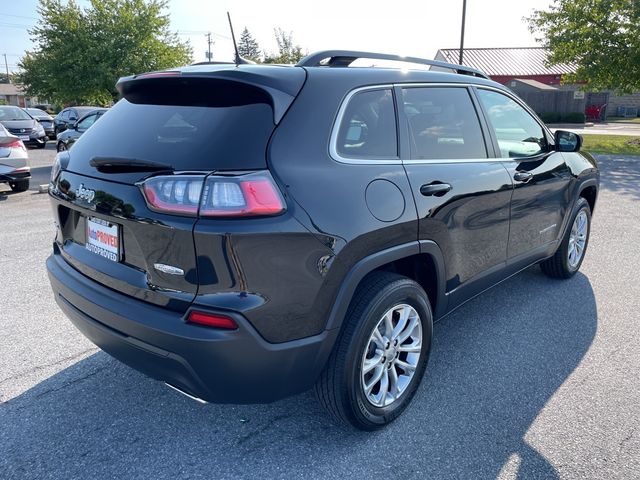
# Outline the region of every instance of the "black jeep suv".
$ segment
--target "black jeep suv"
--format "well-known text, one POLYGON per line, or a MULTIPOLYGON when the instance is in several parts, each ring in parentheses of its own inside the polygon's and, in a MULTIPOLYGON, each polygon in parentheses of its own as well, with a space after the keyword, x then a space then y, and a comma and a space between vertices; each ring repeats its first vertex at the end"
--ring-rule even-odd
POLYGON ((270 402, 314 387, 319 400, 333 416, 362 429, 375 429, 395 419, 410 402, 424 374, 430 349, 433 322, 483 291, 537 262, 550 277, 570 278, 584 259, 600 177, 591 156, 579 152, 581 137, 561 130, 552 134, 517 96, 472 68, 419 59, 359 52, 327 51, 308 56, 295 66, 202 65, 123 78, 117 84, 123 98, 67 152, 58 154, 49 189, 58 230, 47 267, 57 303, 82 333, 109 354, 195 399, 210 402, 270 402), (428 69, 353 67, 358 58, 407 61, 432 67, 428 69))

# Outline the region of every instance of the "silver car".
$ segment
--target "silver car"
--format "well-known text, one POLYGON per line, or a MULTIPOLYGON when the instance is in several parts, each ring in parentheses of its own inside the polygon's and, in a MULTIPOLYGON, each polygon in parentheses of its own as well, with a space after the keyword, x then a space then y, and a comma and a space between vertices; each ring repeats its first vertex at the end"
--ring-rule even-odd
POLYGON ((0 124, 0 183, 8 183, 12 190, 16 192, 28 191, 31 174, 29 165, 27 149, 22 141, 16 136, 8 132, 4 126, 0 124))

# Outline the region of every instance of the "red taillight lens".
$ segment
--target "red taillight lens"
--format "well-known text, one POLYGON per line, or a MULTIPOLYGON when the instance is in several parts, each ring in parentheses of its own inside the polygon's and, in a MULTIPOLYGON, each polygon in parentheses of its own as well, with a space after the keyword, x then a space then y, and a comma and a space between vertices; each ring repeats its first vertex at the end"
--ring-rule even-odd
POLYGON ((230 177, 212 176, 208 177, 204 191, 200 213, 203 216, 249 216, 276 215, 285 211, 285 203, 272 177, 266 172, 259 172, 245 175, 230 177))
POLYGON ((152 177, 140 185, 150 208, 155 211, 194 216, 198 214, 209 217, 235 217, 277 215, 285 210, 285 203, 272 177, 266 170, 243 175, 229 176, 219 176, 211 175, 207 177, 192 175, 177 175, 152 177))
POLYGON ((237 323, 231 318, 223 315, 207 313, 195 311, 190 311, 188 318, 188 322, 206 326, 216 328, 233 330, 238 328, 237 323))
POLYGON ((9 143, 0 145, 1 147, 6 148, 19 148, 26 151, 26 148, 23 143, 20 139, 15 139, 9 143))
POLYGON ((203 176, 197 176, 175 175, 173 176, 163 176, 153 177, 145 181, 142 185, 142 190, 150 208, 155 211, 193 216, 197 215, 204 178, 203 176))

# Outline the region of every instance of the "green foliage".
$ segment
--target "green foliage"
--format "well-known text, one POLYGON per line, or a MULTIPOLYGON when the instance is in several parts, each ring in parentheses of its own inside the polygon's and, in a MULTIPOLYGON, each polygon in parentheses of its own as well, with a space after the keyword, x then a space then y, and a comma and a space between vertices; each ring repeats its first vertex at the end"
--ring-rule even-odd
POLYGON ((238 52, 240 56, 246 59, 251 60, 255 62, 259 62, 261 58, 261 51, 259 47, 258 43, 251 34, 246 27, 245 27, 241 34, 238 44, 238 52))
POLYGON ((536 10, 528 20, 531 31, 542 35, 541 41, 544 46, 550 49, 549 64, 574 63, 577 67, 575 74, 567 75, 563 80, 568 83, 583 82, 584 90, 599 90, 610 89, 626 93, 640 90, 640 2, 636 0, 556 0, 548 10, 536 10))
POLYGON ((6 73, 0 73, 0 83, 16 83, 16 75, 11 73, 9 73, 9 77, 8 78, 6 73), (10 81, 7 80, 9 79, 10 81))
POLYGON ((190 63, 192 51, 189 45, 178 40, 177 36, 169 30, 169 18, 162 12, 168 5, 168 0, 91 0, 90 5, 82 10, 74 0, 40 0, 39 9, 41 20, 29 33, 37 47, 21 59, 19 80, 25 87, 27 95, 50 99, 55 103, 66 105, 73 104, 109 105, 118 97, 115 84, 119 77, 144 72, 164 69, 190 63))
POLYGON ((281 64, 295 64, 302 58, 305 56, 300 45, 294 43, 291 31, 288 33, 277 27, 274 32, 278 46, 278 54, 265 54, 264 63, 281 64))

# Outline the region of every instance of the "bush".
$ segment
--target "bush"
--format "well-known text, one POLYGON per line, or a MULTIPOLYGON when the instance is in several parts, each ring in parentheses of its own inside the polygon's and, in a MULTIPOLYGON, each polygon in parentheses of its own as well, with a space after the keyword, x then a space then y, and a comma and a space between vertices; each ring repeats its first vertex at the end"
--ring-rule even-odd
POLYGON ((544 112, 546 113, 542 113, 538 114, 541 120, 545 123, 559 123, 561 117, 559 113, 551 112, 544 112))
POLYGON ((538 114, 541 120, 545 123, 585 123, 585 114, 580 112, 572 112, 563 114, 555 112, 547 112, 538 114))
POLYGON ((561 120, 561 122, 568 123, 585 123, 585 114, 581 112, 572 112, 570 113, 564 114, 560 116, 561 120))

